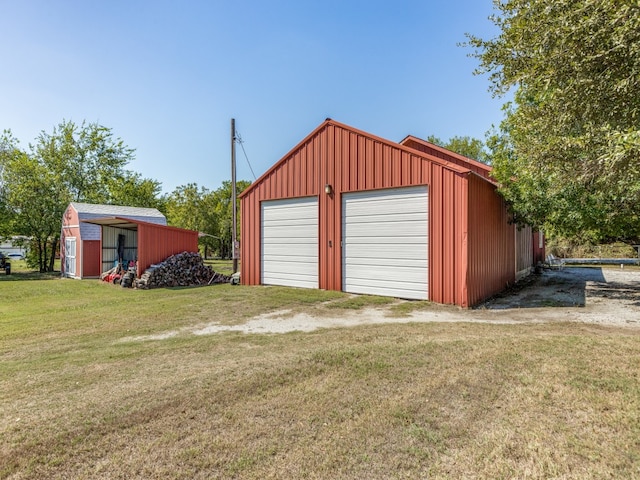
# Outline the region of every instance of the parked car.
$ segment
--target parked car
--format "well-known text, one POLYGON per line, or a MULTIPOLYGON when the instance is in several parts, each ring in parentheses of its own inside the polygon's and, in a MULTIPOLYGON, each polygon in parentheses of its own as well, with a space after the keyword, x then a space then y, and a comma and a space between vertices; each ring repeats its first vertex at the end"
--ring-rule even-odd
POLYGON ((24 260, 25 258, 25 256, 23 254, 19 253, 10 253, 6 255, 13 260, 24 260))
POLYGON ((10 259, 4 254, 0 252, 0 270, 4 270, 6 275, 10 275, 11 273, 11 266, 10 259))

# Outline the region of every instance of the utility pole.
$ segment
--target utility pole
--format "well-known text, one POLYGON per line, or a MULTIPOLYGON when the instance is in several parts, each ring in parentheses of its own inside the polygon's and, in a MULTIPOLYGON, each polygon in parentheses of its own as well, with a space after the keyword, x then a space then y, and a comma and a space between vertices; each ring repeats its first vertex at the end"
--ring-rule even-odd
POLYGON ((236 163, 235 146, 236 140, 235 119, 231 118, 231 171, 232 193, 232 249, 233 269, 233 273, 238 272, 238 254, 237 231, 237 203, 236 199, 237 195, 236 190, 236 163))

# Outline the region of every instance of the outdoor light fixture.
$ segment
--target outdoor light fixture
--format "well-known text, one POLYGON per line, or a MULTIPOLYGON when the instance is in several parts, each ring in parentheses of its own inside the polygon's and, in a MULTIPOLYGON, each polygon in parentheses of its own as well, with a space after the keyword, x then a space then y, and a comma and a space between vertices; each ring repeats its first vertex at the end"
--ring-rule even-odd
POLYGON ((331 184, 326 184, 324 188, 324 190, 327 195, 331 195, 332 193, 332 188, 331 184))

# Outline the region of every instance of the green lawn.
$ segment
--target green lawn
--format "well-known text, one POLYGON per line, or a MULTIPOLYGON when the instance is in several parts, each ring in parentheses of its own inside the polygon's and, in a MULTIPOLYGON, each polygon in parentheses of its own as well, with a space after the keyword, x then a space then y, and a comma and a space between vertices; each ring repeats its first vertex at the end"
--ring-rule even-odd
POLYGON ((219 285, 209 287, 136 291, 94 281, 67 280, 23 272, 0 280, 0 478, 137 478, 141 479, 278 478, 345 479, 382 478, 640 478, 640 331, 573 324, 520 325, 454 324, 416 324, 372 326, 301 333, 258 335, 231 333, 196 337, 185 328, 216 321, 234 325, 262 313, 283 309, 333 315, 369 306, 395 308, 379 297, 353 297, 337 292, 281 288, 219 285))

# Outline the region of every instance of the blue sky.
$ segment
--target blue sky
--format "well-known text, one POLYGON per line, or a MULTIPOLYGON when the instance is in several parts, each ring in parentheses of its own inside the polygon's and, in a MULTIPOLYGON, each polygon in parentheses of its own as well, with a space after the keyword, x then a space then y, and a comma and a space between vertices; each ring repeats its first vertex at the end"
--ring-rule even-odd
MULTIPOLYGON (((79 0, 0 0, 0 130, 11 129, 24 148, 42 131, 51 132, 63 119, 101 123, 136 151, 136 159, 128 168, 162 183, 164 193, 191 182, 213 190, 230 177, 230 118, 235 118, 248 158, 258 177, 328 117, 396 142, 410 134, 424 138, 433 134, 445 140, 458 134, 484 139, 486 131, 501 121, 503 99, 492 99, 487 78, 471 74, 478 63, 457 43, 465 41, 465 31, 488 39, 498 33, 487 17, 492 13, 492 0, 362 0, 206 0, 113 0, 106 2, 79 0)), ((238 148, 238 179, 254 180, 242 151, 238 148)))

